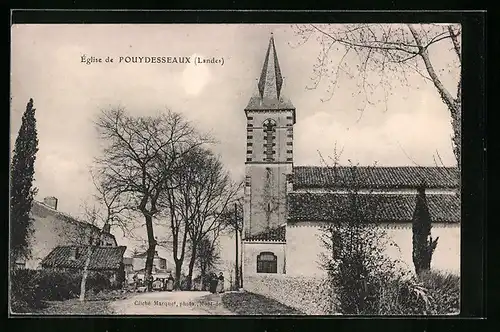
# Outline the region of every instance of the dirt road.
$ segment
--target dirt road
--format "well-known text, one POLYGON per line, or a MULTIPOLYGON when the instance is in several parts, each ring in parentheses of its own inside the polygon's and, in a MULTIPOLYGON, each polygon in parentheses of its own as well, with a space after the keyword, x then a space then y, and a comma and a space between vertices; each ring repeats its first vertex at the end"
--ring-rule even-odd
POLYGON ((111 309, 118 315, 236 315, 223 307, 220 295, 207 292, 193 291, 175 291, 173 292, 157 292, 141 293, 127 299, 114 301, 110 305, 111 309))

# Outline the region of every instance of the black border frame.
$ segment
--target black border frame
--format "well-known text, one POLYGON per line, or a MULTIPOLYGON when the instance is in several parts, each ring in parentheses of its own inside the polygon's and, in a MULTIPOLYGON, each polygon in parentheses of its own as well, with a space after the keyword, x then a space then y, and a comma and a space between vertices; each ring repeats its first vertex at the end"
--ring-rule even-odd
POLYGON ((74 325, 86 330, 91 329, 112 331, 139 330, 145 327, 165 329, 181 323, 185 329, 210 329, 223 326, 232 330, 246 330, 272 331, 322 327, 339 329, 349 329, 362 327, 375 328, 377 324, 385 330, 396 321, 399 330, 404 326, 412 325, 412 330, 426 330, 431 327, 443 329, 446 325, 450 329, 470 327, 473 320, 463 318, 486 317, 486 263, 485 259, 486 231, 486 147, 485 143, 486 109, 486 12, 482 11, 363 11, 337 12, 327 11, 283 11, 279 10, 207 11, 179 10, 170 11, 146 10, 142 11, 120 10, 69 10, 13 10, 10 14, 9 30, 12 24, 77 23, 99 23, 103 24, 124 23, 267 23, 307 23, 320 22, 324 23, 373 22, 461 22, 463 31, 463 74, 462 161, 462 224, 461 239, 462 305, 460 317, 423 318, 409 317, 405 318, 377 317, 285 317, 267 316, 213 317, 117 316, 78 316, 74 317, 34 316, 11 316, 10 323, 15 323, 31 330, 67 330, 74 325))

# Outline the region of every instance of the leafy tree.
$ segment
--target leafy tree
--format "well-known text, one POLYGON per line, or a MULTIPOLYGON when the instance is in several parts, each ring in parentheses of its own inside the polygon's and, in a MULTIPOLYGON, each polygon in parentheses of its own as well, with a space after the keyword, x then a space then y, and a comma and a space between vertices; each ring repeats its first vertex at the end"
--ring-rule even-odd
POLYGON ((32 222, 30 214, 33 199, 37 189, 33 187, 34 173, 34 165, 38 148, 38 142, 36 126, 35 109, 33 106, 33 99, 30 99, 22 118, 22 123, 15 144, 11 166, 10 181, 10 249, 12 261, 14 264, 16 259, 25 259, 29 257, 31 253, 29 246, 29 238, 32 231, 30 226, 32 222))
POLYGON ((432 84, 449 110, 453 132, 453 149, 459 169, 461 165, 461 25, 453 24, 335 24, 318 25, 310 24, 308 25, 294 25, 300 44, 316 38, 320 45, 319 52, 313 71, 313 88, 317 87, 325 78, 329 81, 328 91, 331 97, 344 76, 357 83, 359 90, 357 94, 363 97, 364 103, 359 110, 364 111, 366 106, 387 100, 392 88, 399 83, 409 85, 408 75, 416 73, 432 84), (456 81, 456 90, 452 91, 443 83, 445 74, 451 73, 456 81), (436 57, 450 51, 450 62, 440 67, 436 57), (438 53, 434 49, 438 45, 442 46, 438 53))
POLYGON ((424 271, 430 270, 431 261, 433 253, 436 248, 439 237, 433 239, 431 235, 431 219, 425 195, 425 183, 422 183, 418 189, 418 193, 416 199, 416 203, 412 221, 413 243, 413 252, 412 250, 413 261, 416 273, 419 274, 424 271))

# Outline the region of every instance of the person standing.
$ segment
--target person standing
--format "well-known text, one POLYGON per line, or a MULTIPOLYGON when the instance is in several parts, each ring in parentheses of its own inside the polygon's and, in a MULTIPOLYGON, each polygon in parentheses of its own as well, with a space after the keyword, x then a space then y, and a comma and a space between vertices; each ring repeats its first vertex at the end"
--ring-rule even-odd
POLYGON ((216 275, 214 274, 216 273, 212 273, 210 278, 209 287, 209 291, 213 294, 215 294, 217 291, 217 286, 218 280, 216 275))
POLYGON ((133 275, 133 279, 134 291, 137 290, 138 286, 138 274, 137 272, 133 275))
POLYGON ((166 290, 169 291, 173 291, 174 283, 174 279, 171 273, 170 273, 167 279, 166 284, 166 290))
POLYGON ((217 284, 217 293, 223 293, 224 291, 224 277, 222 272, 220 272, 218 277, 217 284))
POLYGON ((147 287, 149 292, 150 290, 150 293, 153 289, 153 280, 154 280, 152 275, 149 275, 147 282, 147 287))

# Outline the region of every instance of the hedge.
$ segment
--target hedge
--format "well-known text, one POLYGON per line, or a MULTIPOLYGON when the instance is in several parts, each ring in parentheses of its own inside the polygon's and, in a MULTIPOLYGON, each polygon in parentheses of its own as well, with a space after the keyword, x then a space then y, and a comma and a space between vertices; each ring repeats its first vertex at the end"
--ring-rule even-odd
MULTIPOLYGON (((13 312, 26 312, 36 308, 42 308, 44 305, 44 301, 60 301, 70 299, 79 296, 82 275, 80 271, 41 270, 19 269, 11 272, 11 308, 13 312)), ((87 292, 92 291, 97 292, 111 288, 111 284, 108 277, 104 274, 94 272, 89 274, 87 281, 87 292)))

